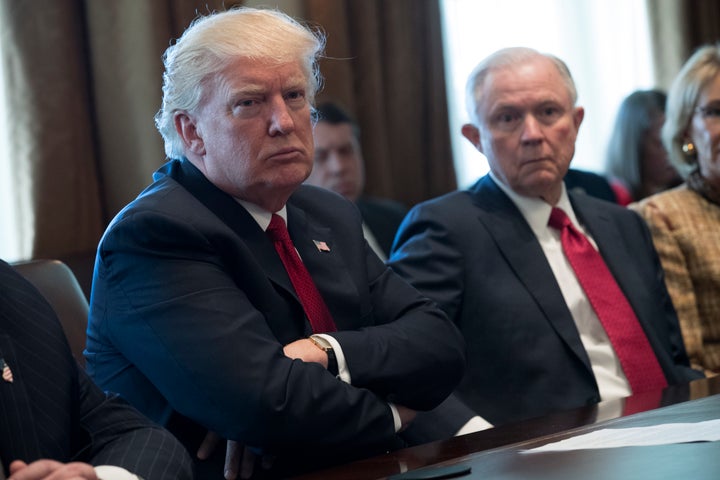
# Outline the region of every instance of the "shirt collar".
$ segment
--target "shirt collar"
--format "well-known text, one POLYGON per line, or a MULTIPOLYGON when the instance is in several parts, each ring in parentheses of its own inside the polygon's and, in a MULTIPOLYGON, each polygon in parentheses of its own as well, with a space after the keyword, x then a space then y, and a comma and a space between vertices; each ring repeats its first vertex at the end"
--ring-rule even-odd
MULTIPOLYGON (((267 211, 255 204, 235 198, 236 201, 247 210, 247 211, 259 225, 263 231, 266 231, 270 223, 273 213, 267 211)), ((281 216, 287 225, 287 209, 285 204, 279 211, 274 213, 281 216)))
MULTIPOLYGON (((498 186, 510 199, 514 203, 537 236, 541 232, 547 231, 550 214, 553 207, 540 198, 523 196, 518 194, 500 180, 490 170, 489 175, 498 186)), ((563 181, 561 193, 559 200, 555 206, 561 209, 567 214, 573 225, 577 227, 579 223, 576 217, 568 196, 566 188, 563 181)))

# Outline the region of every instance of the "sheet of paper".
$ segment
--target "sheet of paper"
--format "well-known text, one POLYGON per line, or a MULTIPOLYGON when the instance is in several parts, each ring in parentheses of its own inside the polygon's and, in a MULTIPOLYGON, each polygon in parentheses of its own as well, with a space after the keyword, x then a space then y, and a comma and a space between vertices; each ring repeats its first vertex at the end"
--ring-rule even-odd
POLYGON ((653 426, 615 429, 605 429, 592 432, 524 451, 520 453, 546 452, 588 449, 671 444, 704 441, 720 441, 720 419, 694 423, 672 423, 653 426))

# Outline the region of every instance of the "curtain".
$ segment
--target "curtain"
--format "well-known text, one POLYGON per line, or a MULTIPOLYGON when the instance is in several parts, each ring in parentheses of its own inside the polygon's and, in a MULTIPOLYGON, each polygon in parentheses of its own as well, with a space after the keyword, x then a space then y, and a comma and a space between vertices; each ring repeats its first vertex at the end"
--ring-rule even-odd
POLYGON ((153 115, 160 106, 162 65, 161 56, 173 38, 177 38, 198 13, 231 6, 238 3, 226 0, 116 0, 110 1, 82 0, 0 0, 0 27, 3 34, 2 58, 4 75, 1 84, 7 99, 9 170, 3 175, 12 175, 19 222, 11 227, 22 243, 21 258, 63 258, 94 251, 107 222, 151 180, 150 174, 165 161, 162 141, 153 124, 153 115))
POLYGON ((720 3, 716 0, 646 0, 649 17, 653 49, 653 57, 656 68, 657 84, 666 90, 683 64, 695 50, 703 44, 720 42, 720 3))
POLYGON ((7 128, 6 136, 9 169, 3 175, 12 175, 11 184, 17 193, 14 203, 19 222, 2 235, 19 234, 24 256, 52 256, 90 247, 97 242, 102 226, 102 215, 99 197, 91 92, 87 58, 81 54, 86 50, 82 4, 77 0, 58 0, 39 3, 28 0, 1 0, 0 5, 0 18, 3 37, 2 59, 4 76, 2 86, 5 91, 7 128))
POLYGON ((155 127, 153 118, 160 106, 163 68, 161 56, 172 40, 177 39, 198 14, 231 7, 242 2, 223 0, 122 0, 106 1, 86 0, 89 52, 94 95, 95 127, 98 137, 98 152, 100 164, 100 180, 105 208, 104 221, 108 220, 139 193, 151 180, 151 174, 165 162, 162 139, 155 127))
POLYGON ((327 38, 326 58, 320 64, 326 83, 317 101, 332 100, 344 106, 357 118, 361 131, 361 140, 366 166, 366 193, 394 199, 408 205, 445 193, 456 188, 448 120, 443 51, 439 5, 437 0, 305 0, 305 18, 325 31, 327 38))
MULTIPOLYGON (((178 37, 198 14, 246 3, 258 6, 265 3, 222 0, 0 0, 3 78, 0 83, 8 99, 6 112, 11 166, 3 175, 11 175, 20 221, 10 229, 22 238, 22 258, 63 258, 93 253, 108 221, 151 181, 151 175, 164 161, 163 143, 152 122, 161 100, 162 54, 172 40, 178 37)), ((345 104, 360 122, 367 165, 367 191, 371 194, 396 199, 408 205, 455 189, 448 125, 438 1, 434 0, 339 0, 288 0, 280 7, 290 14, 318 23, 328 34, 328 58, 321 62, 327 84, 322 95, 345 104)))

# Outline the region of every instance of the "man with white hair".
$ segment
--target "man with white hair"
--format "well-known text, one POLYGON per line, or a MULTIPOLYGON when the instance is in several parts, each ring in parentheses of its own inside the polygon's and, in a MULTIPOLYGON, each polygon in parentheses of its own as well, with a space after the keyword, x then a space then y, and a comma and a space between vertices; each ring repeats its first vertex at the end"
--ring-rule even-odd
MULTIPOLYGON (((277 456, 270 475, 280 476, 352 458, 381 452, 404 445, 397 434, 414 418, 416 410, 428 410, 442 401, 456 385, 464 368, 464 346, 460 334, 444 313, 384 265, 364 242, 360 215, 349 201, 317 187, 302 185, 313 166, 312 105, 320 83, 317 61, 324 45, 323 37, 278 11, 241 8, 200 17, 166 53, 162 108, 155 118, 170 159, 154 176, 155 181, 114 219, 101 240, 96 259, 86 353, 88 369, 100 386, 119 392, 146 415, 165 425, 194 452, 207 430, 252 447, 253 452, 277 456)), ((200 479, 222 474, 222 461, 197 462, 200 479)))
POLYGON ((471 122, 462 127, 462 134, 487 158, 491 171, 473 186, 418 205, 408 214, 399 230, 388 265, 439 304, 462 331, 468 347, 468 367, 455 396, 478 415, 495 425, 644 392, 659 392, 665 386, 703 376, 690 368, 676 317, 647 227, 637 214, 614 204, 567 190, 563 181, 575 151, 576 137, 585 113, 576 103, 576 89, 568 68, 560 59, 524 47, 500 50, 477 65, 467 83, 467 106, 471 122))

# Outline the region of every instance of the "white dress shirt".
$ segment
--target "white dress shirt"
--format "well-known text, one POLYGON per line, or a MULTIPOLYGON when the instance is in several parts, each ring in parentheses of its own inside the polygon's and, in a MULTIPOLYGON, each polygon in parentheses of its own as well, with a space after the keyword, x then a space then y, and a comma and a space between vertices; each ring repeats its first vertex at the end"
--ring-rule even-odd
MULTIPOLYGON (((583 345, 588 355, 595 378, 598 384, 601 400, 608 400, 625 397, 631 394, 629 383, 623 371, 618 357, 614 350, 605 330, 590 303, 562 249, 559 231, 547 225, 553 207, 541 199, 526 197, 517 194, 491 174, 490 175, 499 187, 504 191, 518 208, 537 238, 554 274, 578 330, 583 345)), ((563 183, 561 197, 556 206, 564 211, 574 226, 586 236, 593 246, 597 249, 595 242, 578 220, 570 203, 564 184, 563 183)))

